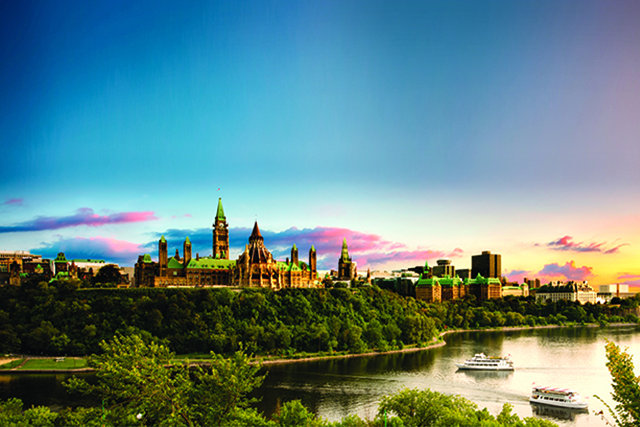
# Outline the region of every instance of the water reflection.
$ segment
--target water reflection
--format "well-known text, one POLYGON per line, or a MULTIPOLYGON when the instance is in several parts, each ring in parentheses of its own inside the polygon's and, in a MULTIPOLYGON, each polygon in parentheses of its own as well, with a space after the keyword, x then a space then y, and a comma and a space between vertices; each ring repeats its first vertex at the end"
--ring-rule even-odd
POLYGON ((544 405, 540 405, 535 403, 531 403, 532 411, 535 415, 550 419, 576 421, 578 417, 587 415, 590 411, 587 409, 573 409, 553 407, 544 405))
POLYGON ((469 377, 477 382, 488 381, 503 380, 512 375, 513 375, 514 371, 490 371, 468 370, 460 370, 460 369, 456 371, 456 375, 465 375, 469 377))

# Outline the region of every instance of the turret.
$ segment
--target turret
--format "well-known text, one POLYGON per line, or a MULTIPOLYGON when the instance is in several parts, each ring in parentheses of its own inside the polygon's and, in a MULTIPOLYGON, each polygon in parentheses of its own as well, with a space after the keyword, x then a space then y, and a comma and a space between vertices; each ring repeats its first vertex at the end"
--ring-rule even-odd
POLYGON ((299 265, 298 254, 298 250, 296 245, 294 244, 291 251, 291 261, 295 266, 299 265))
POLYGON ((160 276, 166 276, 166 270, 168 262, 168 251, 167 242, 164 236, 162 235, 159 241, 159 254, 158 258, 159 260, 160 276))
POLYGON ((311 278, 314 278, 317 271, 317 256, 316 251, 314 246, 312 245, 310 250, 309 253, 309 266, 311 278))
POLYGON ((190 261, 192 257, 192 246, 190 241, 188 237, 186 237, 186 239, 183 245, 184 263, 184 268, 186 268, 190 261))

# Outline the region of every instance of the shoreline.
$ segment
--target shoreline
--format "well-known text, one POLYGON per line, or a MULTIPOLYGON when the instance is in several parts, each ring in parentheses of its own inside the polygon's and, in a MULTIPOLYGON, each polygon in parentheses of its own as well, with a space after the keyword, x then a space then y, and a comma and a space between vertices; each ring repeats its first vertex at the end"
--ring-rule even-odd
MULTIPOLYGON (((319 361, 337 359, 361 357, 367 357, 390 354, 423 351, 445 346, 447 344, 443 337, 449 334, 468 332, 502 332, 523 330, 546 329, 571 328, 580 328, 584 327, 591 328, 602 327, 598 324, 589 324, 585 325, 554 325, 532 326, 522 326, 504 327, 481 329, 452 329, 440 332, 437 337, 433 337, 432 343, 422 347, 414 347, 392 350, 381 352, 368 352, 357 354, 349 354, 320 356, 316 356, 294 359, 270 359, 262 360, 258 357, 253 359, 250 363, 255 364, 259 363, 263 366, 291 363, 319 361)), ((52 369, 48 370, 44 369, 20 369, 14 368, 4 370, 0 368, 0 374, 31 373, 86 373, 97 372, 97 370, 92 368, 62 369, 52 369)), ((640 324, 630 323, 613 323, 604 327, 614 327, 639 326, 640 324)), ((210 362, 204 361, 189 363, 190 366, 207 366, 210 362)))

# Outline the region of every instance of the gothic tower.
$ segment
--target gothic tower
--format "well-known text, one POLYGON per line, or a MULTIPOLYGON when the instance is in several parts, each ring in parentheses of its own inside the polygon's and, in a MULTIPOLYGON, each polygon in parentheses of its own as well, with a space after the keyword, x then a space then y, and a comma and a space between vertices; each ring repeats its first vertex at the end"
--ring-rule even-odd
POLYGON ((298 250, 296 245, 294 244, 291 251, 291 262, 295 265, 297 266, 298 264, 299 259, 298 258, 298 250))
POLYGON ((166 277, 166 272, 168 260, 168 251, 167 242, 163 234, 159 242, 159 255, 158 260, 159 258, 160 277, 166 277))
POLYGON ((346 238, 343 241, 341 257, 339 258, 338 265, 338 280, 350 280, 356 277, 357 273, 355 264, 349 256, 346 238))
POLYGON ((185 270, 188 265, 192 257, 192 246, 190 241, 188 237, 186 237, 186 239, 183 245, 184 263, 183 263, 185 270))
POLYGON ((222 205, 221 198, 219 200, 214 224, 213 225, 213 250, 212 255, 214 258, 225 259, 229 259, 229 235, 228 226, 222 205))
POLYGON ((312 245, 310 250, 309 253, 309 261, 310 279, 314 279, 317 272, 317 262, 316 251, 313 245, 312 245))

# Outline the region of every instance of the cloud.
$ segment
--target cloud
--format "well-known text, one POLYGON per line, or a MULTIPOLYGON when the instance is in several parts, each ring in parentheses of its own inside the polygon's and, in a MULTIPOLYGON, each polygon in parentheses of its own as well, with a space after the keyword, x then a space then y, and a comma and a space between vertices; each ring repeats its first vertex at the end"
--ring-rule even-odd
POLYGON ((73 227, 84 225, 94 227, 109 224, 129 223, 149 221, 158 219, 153 212, 129 212, 115 213, 107 215, 101 215, 95 214, 93 210, 89 208, 79 208, 74 215, 58 217, 47 217, 41 216, 34 219, 10 226, 0 226, 0 233, 21 232, 51 230, 73 227))
POLYGON ((22 206, 23 204, 23 199, 19 198, 13 198, 1 203, 0 204, 1 205, 9 205, 22 206))
POLYGON ((51 259, 55 258, 59 252, 64 252, 67 259, 103 259, 108 262, 115 263, 127 266, 132 266, 137 260, 138 255, 145 253, 144 248, 138 244, 126 241, 102 237, 83 238, 79 237, 71 238, 58 238, 57 241, 50 243, 43 242, 41 246, 30 250, 30 252, 51 259))
MULTIPOLYGON (((330 227, 320 227, 300 229, 293 227, 280 232, 260 229, 266 246, 277 259, 284 259, 290 255, 291 248, 295 243, 298 248, 301 259, 306 259, 306 255, 312 245, 316 248, 319 269, 337 269, 337 262, 341 253, 343 238, 347 239, 349 252, 353 260, 357 262, 360 268, 371 267, 397 262, 422 264, 427 260, 461 257, 464 251, 458 247, 452 251, 442 251, 427 249, 411 249, 402 243, 389 241, 376 234, 366 233, 344 228, 330 227)), ((212 251, 212 228, 202 228, 189 230, 171 229, 155 235, 158 240, 162 234, 168 240, 170 255, 177 247, 182 254, 182 244, 187 236, 191 240, 193 252, 207 257, 212 251)), ((231 258, 243 252, 253 229, 237 227, 229 229, 231 258)), ((148 251, 157 251, 157 239, 144 245, 148 251)))
POLYGON ((618 279, 623 279, 621 280, 628 279, 640 279, 640 274, 639 274, 620 273, 619 274, 618 279))
POLYGON ((574 242, 573 237, 568 235, 551 242, 547 243, 547 246, 555 250, 581 252, 598 252, 606 254, 613 254, 618 252, 620 247, 627 246, 629 244, 620 244, 616 246, 607 248, 607 242, 601 242, 599 243, 593 242, 585 244, 584 242, 574 242))
POLYGON ((594 276, 593 271, 592 273, 593 268, 588 266, 576 267, 574 260, 561 265, 556 263, 550 264, 546 264, 543 269, 538 272, 538 275, 546 277, 580 281, 587 279, 594 276))
POLYGON ((547 264, 539 271, 527 270, 513 270, 503 274, 511 281, 522 283, 526 277, 530 279, 538 278, 544 284, 554 280, 566 281, 570 280, 577 281, 584 281, 594 276, 592 267, 584 266, 577 268, 574 261, 570 261, 561 266, 557 263, 547 264))
POLYGON ((624 272, 620 272, 617 278, 617 279, 621 281, 620 283, 622 284, 626 284, 632 286, 640 286, 640 274, 632 274, 624 272))

